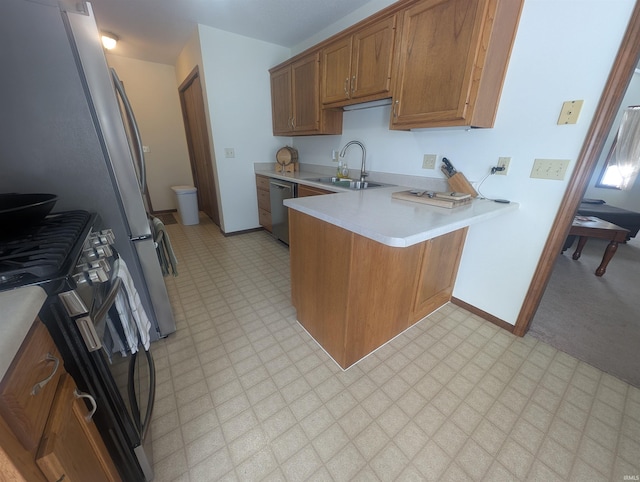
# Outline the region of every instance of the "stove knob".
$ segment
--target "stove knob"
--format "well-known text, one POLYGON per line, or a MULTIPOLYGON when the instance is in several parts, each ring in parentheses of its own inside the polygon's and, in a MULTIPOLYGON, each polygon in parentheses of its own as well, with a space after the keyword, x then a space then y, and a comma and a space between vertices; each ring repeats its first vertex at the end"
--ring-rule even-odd
POLYGON ((108 229, 100 231, 100 238, 103 244, 111 245, 115 243, 115 236, 112 230, 111 229, 108 229))
POLYGON ((90 263, 98 259, 98 255, 97 254, 93 248, 91 248, 83 251, 82 258, 85 262, 90 263))
POLYGON ((101 246, 96 246, 95 250, 98 256, 98 258, 105 258, 113 256, 113 252, 109 246, 108 245, 105 245, 101 246))
POLYGON ((88 263, 84 262, 86 263, 78 263, 75 268, 75 272, 79 273, 80 272, 86 271, 92 267, 92 265, 88 263))
POLYGON ((86 276, 86 272, 82 271, 72 276, 75 282, 76 286, 80 286, 88 282, 88 280, 86 276))
POLYGON ((98 261, 94 263, 94 267, 102 269, 103 271, 107 273, 111 271, 111 266, 109 262, 105 259, 99 259, 98 261))
POLYGON ((86 272, 88 278, 93 284, 106 282, 109 278, 105 271, 100 268, 92 269, 86 272))

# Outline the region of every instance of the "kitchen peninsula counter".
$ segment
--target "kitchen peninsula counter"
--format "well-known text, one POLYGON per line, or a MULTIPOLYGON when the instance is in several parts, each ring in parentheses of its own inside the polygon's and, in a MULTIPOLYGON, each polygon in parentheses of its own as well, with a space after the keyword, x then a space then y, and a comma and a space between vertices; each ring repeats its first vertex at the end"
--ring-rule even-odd
POLYGON ((518 204, 502 204, 486 200, 474 200, 468 205, 450 209, 393 199, 391 193, 409 189, 404 187, 386 187, 288 200, 284 204, 289 207, 292 302, 297 311, 297 320, 344 370, 381 346, 450 300, 453 290, 468 226, 517 210, 518 204))
POLYGON ((404 191, 411 188, 394 186, 341 193, 339 196, 319 196, 286 200, 284 204, 290 208, 392 247, 407 247, 450 232, 517 210, 519 206, 517 203, 498 203, 484 199, 474 199, 470 204, 451 209, 393 199, 390 194, 399 191, 404 191))

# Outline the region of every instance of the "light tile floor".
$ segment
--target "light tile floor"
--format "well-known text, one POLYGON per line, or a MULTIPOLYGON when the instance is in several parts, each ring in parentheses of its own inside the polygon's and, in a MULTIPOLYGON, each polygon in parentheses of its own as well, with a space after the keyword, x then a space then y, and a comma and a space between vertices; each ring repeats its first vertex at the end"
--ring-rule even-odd
POLYGON ((177 317, 178 332, 153 345, 158 373, 157 398, 152 427, 156 481, 288 480, 293 481, 512 480, 637 480, 640 473, 640 391, 531 337, 519 338, 449 303, 344 373, 297 323, 289 295, 288 249, 262 231, 225 238, 207 218, 195 226, 167 225, 180 264, 178 278, 167 278, 170 299, 177 317))

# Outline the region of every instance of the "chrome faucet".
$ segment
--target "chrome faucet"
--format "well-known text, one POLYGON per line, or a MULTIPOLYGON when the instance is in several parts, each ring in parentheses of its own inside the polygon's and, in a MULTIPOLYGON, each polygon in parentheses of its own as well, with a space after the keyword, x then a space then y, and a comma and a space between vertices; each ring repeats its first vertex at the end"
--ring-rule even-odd
POLYGON ((364 146, 361 142, 353 140, 349 142, 344 146, 340 152, 339 156, 344 159, 345 153, 348 147, 355 144, 359 146, 362 150, 362 160, 361 165, 360 182, 363 183, 365 182, 365 178, 369 175, 366 171, 366 150, 364 146))

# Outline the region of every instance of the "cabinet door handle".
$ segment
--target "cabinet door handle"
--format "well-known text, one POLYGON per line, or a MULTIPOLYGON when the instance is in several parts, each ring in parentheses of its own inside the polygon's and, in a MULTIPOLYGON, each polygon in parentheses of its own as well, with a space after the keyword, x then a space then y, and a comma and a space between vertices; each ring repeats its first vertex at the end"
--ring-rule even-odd
POLYGON ((356 76, 354 75, 351 80, 351 92, 354 93, 355 93, 355 86, 356 76))
POLYGON ((399 100, 397 100, 394 102, 393 109, 393 117, 397 119, 398 115, 397 108, 399 105, 399 100))
POLYGON ((344 85, 344 92, 347 97, 349 96, 349 79, 348 76, 345 80, 344 85))
POLYGON ((292 129, 295 129, 296 125, 295 127, 295 117, 292 117, 291 124, 292 129))
POLYGON ((56 373, 59 366, 59 359, 50 353, 47 353, 45 356, 43 361, 47 362, 51 361, 55 363, 52 371, 48 377, 34 385, 31 391, 31 396, 37 395, 46 384, 49 383, 56 373))
POLYGON ((92 406, 92 410, 84 417, 87 422, 91 421, 91 420, 97 409, 97 404, 94 398, 94 397, 89 394, 82 392, 80 392, 77 388, 75 389, 74 390, 74 396, 77 398, 84 398, 89 400, 92 406))

